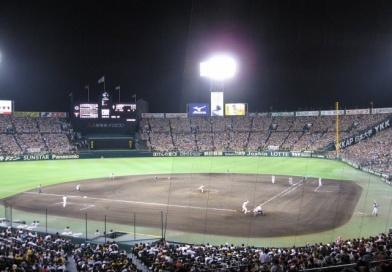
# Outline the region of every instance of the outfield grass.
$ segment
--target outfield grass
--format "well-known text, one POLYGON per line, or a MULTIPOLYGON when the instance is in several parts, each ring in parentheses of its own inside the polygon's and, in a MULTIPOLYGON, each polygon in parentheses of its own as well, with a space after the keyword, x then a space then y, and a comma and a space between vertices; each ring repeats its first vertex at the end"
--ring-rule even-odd
MULTIPOLYGON (((382 232, 388 232, 392 225, 391 218, 391 195, 392 187, 382 182, 380 178, 358 170, 341 162, 331 160, 303 158, 254 157, 176 157, 172 158, 133 158, 69 160, 49 161, 10 162, 0 163, 1 183, 0 199, 36 188, 40 183, 44 187, 48 185, 94 178, 108 178, 113 170, 117 176, 140 175, 152 175, 184 173, 225 173, 228 169, 233 173, 248 173, 272 175, 304 176, 339 180, 343 182, 347 180, 353 180, 363 188, 363 192, 357 206, 356 211, 349 223, 336 229, 322 233, 278 239, 270 239, 264 236, 258 240, 233 239, 229 237, 214 237, 207 235, 200 236, 187 234, 176 238, 192 242, 201 242, 220 243, 224 242, 241 243, 271 245, 287 245, 334 241, 337 236, 341 235, 344 239, 376 235, 382 232), (371 217, 372 205, 374 198, 380 205, 380 212, 378 217, 371 217)), ((165 236, 170 239, 170 232, 165 236)))

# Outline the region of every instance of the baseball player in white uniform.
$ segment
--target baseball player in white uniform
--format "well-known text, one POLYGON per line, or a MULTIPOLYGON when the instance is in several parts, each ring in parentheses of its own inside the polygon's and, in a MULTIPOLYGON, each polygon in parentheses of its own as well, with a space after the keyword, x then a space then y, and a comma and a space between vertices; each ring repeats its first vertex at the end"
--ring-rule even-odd
POLYGON ((372 215, 376 215, 377 216, 378 215, 378 211, 379 205, 374 199, 373 208, 372 215))
POLYGON ((205 187, 203 183, 202 185, 197 189, 201 191, 201 193, 204 193, 204 187, 205 187))
POLYGON ((66 207, 67 201, 67 197, 65 194, 63 197, 63 207, 66 207))
POLYGON ((291 176, 289 179, 289 185, 292 186, 293 184, 291 176))
POLYGON ((245 214, 249 212, 247 208, 247 203, 248 205, 249 201, 245 201, 242 205, 242 210, 245 214))
POLYGON ((275 181, 275 176, 272 176, 272 182, 274 185, 275 181))

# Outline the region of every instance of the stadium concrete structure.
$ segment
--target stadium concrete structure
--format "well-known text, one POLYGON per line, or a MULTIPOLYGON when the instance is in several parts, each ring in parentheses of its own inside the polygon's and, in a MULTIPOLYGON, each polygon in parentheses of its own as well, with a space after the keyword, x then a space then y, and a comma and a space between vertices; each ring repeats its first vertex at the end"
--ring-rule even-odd
MULTIPOLYGON (((292 116, 287 113, 251 114, 242 117, 206 118, 190 118, 180 114, 144 114, 134 138, 135 145, 129 145, 129 150, 103 150, 92 148, 89 142, 86 149, 55 153, 32 146, 17 154, 6 153, 2 144, 2 158, 4 217, 11 215, 13 220, 34 221, 39 220, 44 231, 55 231, 72 224, 73 233, 80 238, 93 239, 91 228, 107 232, 114 230, 132 237, 127 240, 154 239, 165 238, 170 241, 196 243, 233 243, 277 246, 281 245, 304 244, 308 242, 330 242, 340 235, 350 238, 388 232, 390 227, 390 175, 390 160, 384 165, 385 171, 359 161, 355 153, 345 153, 344 149, 362 145, 371 150, 371 139, 390 133, 391 112, 380 109, 379 113, 368 108, 368 115, 361 110, 352 110, 358 113, 341 115, 341 139, 339 153, 331 147, 336 135, 333 110, 326 116, 314 116, 301 113, 292 116), (241 205, 244 200, 249 200, 249 208, 262 204, 266 216, 256 217, 241 213, 241 205), (281 135, 286 140, 299 133, 308 140, 301 142, 298 135, 291 148, 282 144, 281 135), (189 143, 198 142, 209 135, 216 145, 213 149, 207 149, 210 140, 198 146, 189 143), (376 198, 381 210, 376 218, 371 215, 371 205, 376 198), (306 142, 312 142, 307 148, 296 150, 295 146, 306 142), (62 195, 68 196, 67 206, 63 208, 62 195), (327 130, 321 135, 318 129, 327 123, 327 130), (203 195, 197 189, 202 184, 206 185, 203 195), (253 139, 263 139, 264 146, 259 141, 253 146, 253 139), (219 142, 221 135, 233 137, 219 142), (234 145, 238 141, 246 142, 247 146, 234 145), (41 194, 36 190, 39 184, 43 185, 41 194), (276 177, 275 183, 271 184, 271 174, 276 177), (80 192, 75 190, 76 184, 81 184, 80 192), (109 179, 111 172, 115 172, 115 179, 109 179), (319 177, 323 178, 323 186, 319 186, 319 177), (316 145, 321 141, 325 150, 316 145), (27 169, 28 173, 22 174, 20 169, 27 169), (293 185, 288 184, 289 177, 293 179, 293 185), (244 124, 249 126, 247 131, 242 129, 244 124), (205 119, 211 126, 206 128, 205 119), (324 134, 329 140, 321 139, 324 134), (264 132, 270 136, 265 139, 264 132), (310 139, 317 135, 316 141, 310 139)), ((3 142, 9 143, 9 137, 16 139, 16 149, 25 133, 31 138, 46 138, 50 134, 62 136, 63 125, 39 120, 37 130, 22 131, 18 124, 35 117, 18 117, 17 111, 14 116, 2 116, 2 132, 3 142), (61 130, 55 133, 49 129, 48 133, 39 130, 53 125, 61 130)))

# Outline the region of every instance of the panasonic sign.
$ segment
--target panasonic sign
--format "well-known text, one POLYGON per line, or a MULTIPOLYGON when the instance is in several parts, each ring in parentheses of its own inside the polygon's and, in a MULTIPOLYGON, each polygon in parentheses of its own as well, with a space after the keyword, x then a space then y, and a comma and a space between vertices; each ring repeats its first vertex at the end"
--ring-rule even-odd
POLYGON ((188 105, 188 110, 189 116, 208 116, 210 112, 209 105, 210 104, 193 103, 188 105))

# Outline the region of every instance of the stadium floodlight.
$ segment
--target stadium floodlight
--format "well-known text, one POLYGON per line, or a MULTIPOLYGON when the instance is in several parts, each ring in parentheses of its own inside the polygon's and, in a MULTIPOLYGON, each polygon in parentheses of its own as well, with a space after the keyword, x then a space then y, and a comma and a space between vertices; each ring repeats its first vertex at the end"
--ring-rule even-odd
POLYGON ((229 78, 234 76, 236 72, 237 66, 235 61, 231 57, 224 55, 217 55, 208 60, 208 61, 200 63, 200 76, 205 77, 207 77, 213 80, 222 81, 229 78))

